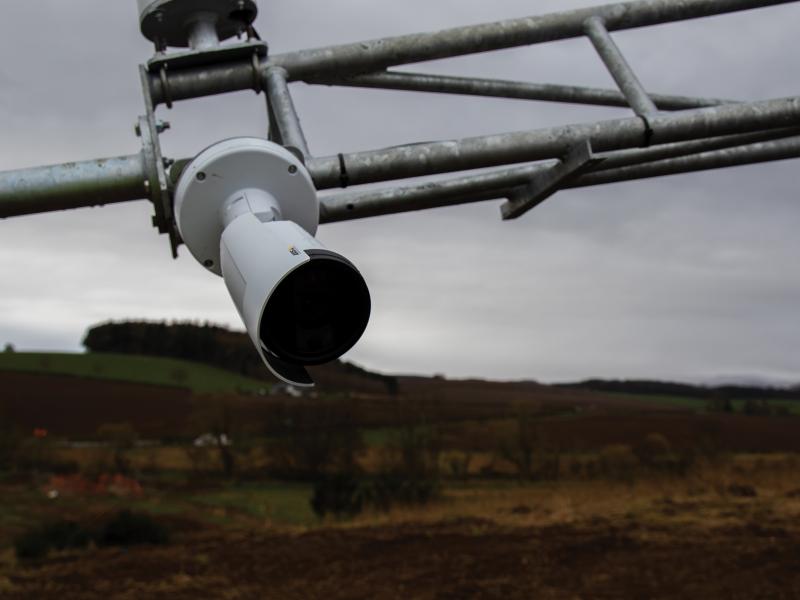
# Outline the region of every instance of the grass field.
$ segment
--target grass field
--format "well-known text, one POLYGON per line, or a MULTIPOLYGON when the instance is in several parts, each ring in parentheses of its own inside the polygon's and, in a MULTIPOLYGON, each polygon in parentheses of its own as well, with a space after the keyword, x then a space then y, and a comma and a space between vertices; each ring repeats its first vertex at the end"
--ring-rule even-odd
POLYGON ((269 384, 220 369, 192 362, 169 358, 117 354, 95 353, 80 354, 76 353, 38 353, 6 352, 0 354, 0 371, 11 371, 42 374, 68 375, 96 379, 186 388, 198 393, 255 393, 269 388, 269 384))

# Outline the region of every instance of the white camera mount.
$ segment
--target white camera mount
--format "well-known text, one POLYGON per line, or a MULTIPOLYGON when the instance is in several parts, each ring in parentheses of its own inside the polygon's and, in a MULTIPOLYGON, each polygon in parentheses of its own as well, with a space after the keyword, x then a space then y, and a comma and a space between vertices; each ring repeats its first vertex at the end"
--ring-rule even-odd
POLYGON ((181 236, 194 257, 211 272, 222 276, 220 265, 220 236, 235 215, 245 211, 252 212, 264 221, 288 220, 296 223, 312 236, 316 233, 319 220, 319 203, 313 181, 300 160, 291 152, 276 144, 259 138, 238 137, 222 141, 203 150, 183 170, 175 192, 175 214, 181 236))

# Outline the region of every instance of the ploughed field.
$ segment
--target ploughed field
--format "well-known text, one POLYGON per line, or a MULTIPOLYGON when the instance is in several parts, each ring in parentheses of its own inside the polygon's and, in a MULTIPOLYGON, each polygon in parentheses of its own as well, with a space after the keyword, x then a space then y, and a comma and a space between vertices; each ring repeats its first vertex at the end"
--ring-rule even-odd
POLYGON ((317 398, 297 398, 273 392, 271 384, 191 362, 165 358, 104 354, 44 354, 0 353, 0 423, 10 423, 24 430, 43 428, 59 438, 82 439, 94 436, 101 425, 108 423, 129 423, 142 439, 188 437, 197 434, 192 417, 208 411, 209 406, 224 405, 241 434, 257 435, 284 417, 283 407, 314 412, 321 404, 345 400, 344 407, 359 428, 390 429, 412 417, 424 416, 424 421, 439 426, 445 447, 479 452, 496 450, 501 441, 514 433, 521 415, 536 418, 548 445, 557 450, 595 450, 611 444, 637 444, 647 433, 663 433, 676 449, 708 444, 723 450, 746 452, 800 452, 797 415, 800 400, 770 401, 773 408, 785 408, 787 415, 745 415, 739 406, 733 415, 707 411, 704 399, 639 396, 553 387, 527 382, 507 383, 411 377, 399 378, 398 390, 392 395, 378 385, 360 390, 326 392, 322 385, 317 398))
MULTIPOLYGON (((0 596, 4 598, 232 598, 537 598, 541 599, 616 598, 790 599, 800 597, 800 524, 796 518, 800 500, 773 510, 774 503, 757 499, 668 499, 654 497, 622 514, 610 504, 607 517, 601 511, 549 512, 536 503, 513 506, 483 505, 486 516, 452 515, 412 514, 365 518, 349 524, 328 523, 298 528, 264 525, 248 527, 176 522, 174 540, 165 546, 118 549, 92 549, 53 556, 34 564, 14 565, 10 558, 0 569, 0 596)), ((513 491, 514 502, 526 496, 513 491)))

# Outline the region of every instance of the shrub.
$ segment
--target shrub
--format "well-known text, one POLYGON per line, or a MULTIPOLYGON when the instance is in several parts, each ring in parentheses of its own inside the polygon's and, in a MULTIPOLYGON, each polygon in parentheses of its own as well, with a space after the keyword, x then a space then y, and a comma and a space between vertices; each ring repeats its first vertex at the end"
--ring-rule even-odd
POLYGON ((447 463, 449 467, 451 476, 458 479, 465 480, 469 477, 470 471, 470 465, 473 457, 471 453, 467 452, 453 452, 447 455, 447 463))
POLYGON ((732 484, 728 486, 727 491, 731 496, 737 497, 750 498, 757 497, 758 495, 756 490, 753 486, 744 484, 732 484))
POLYGON ((61 550, 77 548, 84 548, 89 545, 90 535, 81 525, 69 520, 59 520, 21 535, 14 542, 16 555, 19 559, 28 560, 42 558, 52 549, 61 550))
POLYGON ((127 422, 121 423, 105 423, 99 426, 97 430, 97 436, 102 440, 108 444, 110 451, 110 461, 113 465, 115 471, 126 475, 132 471, 130 459, 130 452, 135 446, 138 435, 134 428, 127 422))
MULTIPOLYGON (((80 524, 67 520, 59 520, 29 531, 16 538, 14 542, 16 556, 22 560, 33 560, 43 558, 52 550, 79 549, 87 547, 93 536, 80 524)), ((96 538, 97 545, 107 546, 112 545, 161 544, 168 542, 168 533, 165 527, 146 515, 124 510, 118 513, 102 527, 96 538)))
POLYGON ((667 438, 662 433, 650 433, 636 447, 634 451, 639 461, 644 465, 653 469, 660 470, 668 470, 675 466, 672 454, 672 448, 667 438))
POLYGON ((337 517, 354 516, 363 510, 363 487, 355 477, 349 474, 338 474, 320 479, 315 483, 312 497, 310 501, 312 509, 318 516, 322 517, 329 513, 337 517))
POLYGON ((629 445, 622 444, 616 444, 603 447, 600 456, 600 461, 604 474, 610 478, 625 481, 630 481, 633 477, 639 465, 639 461, 629 445))
POLYGON ((298 402, 281 407, 269 421, 269 431, 275 435, 268 448, 271 473, 283 478, 313 480, 325 477, 325 473, 358 471, 357 456, 364 448, 363 436, 357 426, 358 405, 348 399, 334 396, 321 398, 313 403, 298 402))
POLYGON ((426 477, 410 477, 395 473, 385 473, 369 479, 359 479, 349 474, 340 474, 326 477, 318 481, 315 485, 310 503, 313 510, 320 517, 330 514, 340 517, 352 517, 369 507, 378 510, 387 511, 396 505, 413 505, 425 504, 437 496, 439 489, 438 480, 426 477))
POLYGON ((15 553, 18 559, 23 560, 33 560, 42 558, 46 556, 50 550, 50 546, 41 530, 27 532, 14 540, 15 553))
POLYGON ((45 528, 44 533, 46 538, 53 548, 60 550, 72 548, 84 548, 89 545, 90 535, 81 525, 72 521, 65 520, 61 520, 53 523, 45 528))
POLYGON ((126 546, 144 544, 165 544, 168 540, 168 532, 165 527, 146 514, 132 512, 128 510, 122 510, 104 526, 97 539, 98 545, 105 546, 117 545, 126 546))
POLYGON ((374 478, 364 492, 365 498, 368 504, 379 510, 388 510, 395 505, 417 505, 426 504, 438 494, 439 488, 438 481, 430 477, 407 477, 400 474, 388 473, 374 478))
POLYGON ((510 439, 503 442, 500 448, 499 456, 514 466, 520 479, 537 480, 557 480, 561 472, 561 460, 558 450, 549 444, 540 427, 535 425, 534 419, 527 410, 518 415, 516 432, 510 439))

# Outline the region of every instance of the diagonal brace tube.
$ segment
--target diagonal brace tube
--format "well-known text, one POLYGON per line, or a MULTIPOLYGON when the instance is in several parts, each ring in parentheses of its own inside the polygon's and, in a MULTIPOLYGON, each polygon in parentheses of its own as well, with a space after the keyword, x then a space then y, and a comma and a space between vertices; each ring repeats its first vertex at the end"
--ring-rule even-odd
MULTIPOLYGON (((387 71, 328 81, 322 80, 310 82, 315 84, 410 91, 442 93, 525 100, 532 100, 621 107, 630 107, 629 101, 619 90, 557 84, 545 84, 483 78, 464 77, 393 71, 387 71)), ((659 109, 668 110, 679 110, 735 103, 735 100, 689 97, 676 95, 656 94, 648 94, 659 109)))
POLYGON ((588 19, 584 25, 586 33, 593 45, 620 89, 636 114, 645 119, 649 116, 657 112, 657 108, 647 93, 620 50, 611 37, 603 22, 602 18, 595 16, 588 19))
POLYGON ((287 83, 287 74, 285 70, 279 67, 273 67, 266 70, 263 78, 268 100, 268 108, 270 112, 271 121, 278 129, 278 138, 285 147, 297 155, 304 161, 309 155, 309 149, 287 83))

